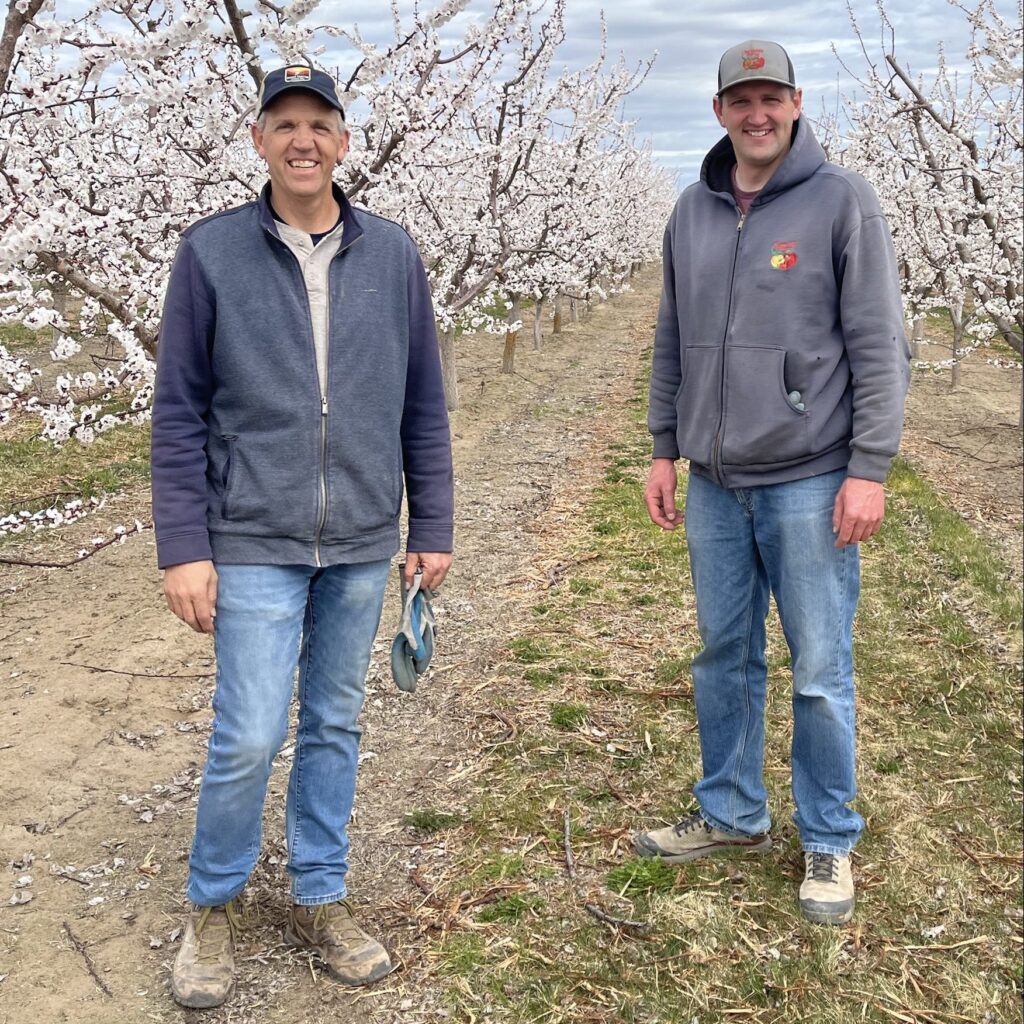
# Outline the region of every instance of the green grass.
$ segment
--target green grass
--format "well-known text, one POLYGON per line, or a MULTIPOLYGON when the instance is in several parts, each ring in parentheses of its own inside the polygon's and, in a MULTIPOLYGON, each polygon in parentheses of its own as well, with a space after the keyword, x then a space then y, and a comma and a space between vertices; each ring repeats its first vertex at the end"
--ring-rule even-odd
POLYGON ((34 435, 36 425, 23 418, 6 426, 0 433, 3 454, 0 462, 0 516, 24 510, 35 511, 79 498, 84 499, 116 492, 149 481, 149 426, 121 426, 99 435, 88 445, 72 440, 59 447, 34 435))
POLYGON ((50 328, 35 330, 30 329, 20 324, 5 324, 0 326, 0 342, 12 355, 17 356, 20 352, 36 351, 49 347, 52 336, 52 332, 50 328))
POLYGON ((860 905, 853 924, 834 930, 804 923, 795 906, 802 865, 792 814, 789 772, 791 725, 789 655, 773 611, 769 621, 766 783, 777 845, 769 855, 669 866, 634 856, 628 838, 637 827, 655 827, 692 809, 690 791, 702 773, 689 666, 699 644, 683 531, 665 534, 650 525, 641 500, 648 444, 639 401, 624 411, 600 484, 577 504, 587 510, 567 544, 578 558, 573 577, 546 592, 527 634, 510 642, 503 697, 516 709, 519 735, 483 756, 482 786, 472 797, 469 822, 447 846, 452 892, 513 884, 518 887, 475 913, 477 931, 449 934, 437 952, 453 1020, 707 1024, 720 1021, 944 1024, 961 1021, 1020 1022, 1021 795, 1020 598, 999 558, 905 462, 894 466, 886 526, 863 551, 864 588, 854 636, 858 675, 860 810, 869 823, 856 857, 860 905), (651 925, 646 936, 600 924, 583 904, 651 925), (562 812, 571 813, 570 845, 577 878, 568 878, 562 812))
POLYGON ((966 583, 974 589, 987 608, 1010 634, 1019 632, 1022 624, 1022 595, 1005 565, 984 539, 974 532, 948 502, 903 459, 896 459, 888 481, 890 499, 902 513, 892 525, 893 532, 905 534, 892 542, 904 548, 925 543, 928 551, 939 559, 944 574, 954 580, 966 583))
POLYGON ((588 710, 586 705, 577 703, 556 703, 551 706, 549 717, 549 721, 555 728, 565 730, 575 730, 585 723, 588 710))
POLYGON ((431 833, 448 830, 461 824, 462 819, 459 815, 430 809, 419 809, 405 815, 404 824, 420 832, 431 833))

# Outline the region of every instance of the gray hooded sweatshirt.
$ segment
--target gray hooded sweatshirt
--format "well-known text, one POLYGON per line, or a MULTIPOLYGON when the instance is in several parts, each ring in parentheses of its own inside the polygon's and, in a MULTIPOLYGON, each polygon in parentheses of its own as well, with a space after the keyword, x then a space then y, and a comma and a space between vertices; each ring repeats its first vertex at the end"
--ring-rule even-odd
POLYGON ((705 158, 700 180, 681 194, 664 234, 664 282, 655 340, 648 423, 654 442, 653 457, 689 458, 691 470, 732 488, 788 482, 846 467, 850 476, 883 482, 898 445, 909 378, 909 361, 895 255, 890 234, 873 189, 860 175, 829 163, 805 120, 796 121, 791 150, 742 218, 732 193, 730 175, 736 159, 729 138, 722 139, 705 158))

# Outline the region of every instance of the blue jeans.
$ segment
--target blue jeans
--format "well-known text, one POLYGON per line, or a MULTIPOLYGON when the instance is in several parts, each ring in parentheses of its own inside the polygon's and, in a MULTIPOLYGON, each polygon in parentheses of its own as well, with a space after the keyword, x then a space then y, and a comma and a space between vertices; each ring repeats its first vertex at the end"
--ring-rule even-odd
POLYGON ((299 721, 287 797, 286 836, 294 902, 311 906, 344 898, 348 847, 347 828, 355 792, 360 731, 357 726, 372 643, 379 623, 390 560, 318 568, 298 565, 219 565, 215 645, 217 668, 213 725, 199 799, 195 837, 189 862, 188 899, 201 906, 220 905, 240 894, 260 851, 262 814, 271 765, 286 736, 296 664, 298 668, 299 721))
POLYGON ((856 544, 837 550, 832 529, 833 500, 847 473, 844 469, 803 480, 741 489, 725 489, 706 478, 690 474, 685 511, 685 526, 696 596, 699 631, 704 647, 692 665, 704 775, 694 790, 706 822, 729 833, 758 834, 770 826, 763 776, 766 687, 765 622, 773 593, 792 658, 793 692, 792 780, 796 822, 805 851, 847 855, 863 830, 863 819, 847 805, 855 796, 855 719, 852 650, 852 624, 859 593, 859 556, 856 544))

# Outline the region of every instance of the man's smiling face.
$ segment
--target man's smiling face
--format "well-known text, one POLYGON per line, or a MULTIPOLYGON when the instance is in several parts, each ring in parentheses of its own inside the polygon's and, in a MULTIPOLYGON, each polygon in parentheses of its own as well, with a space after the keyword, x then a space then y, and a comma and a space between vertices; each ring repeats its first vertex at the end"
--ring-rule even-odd
POLYGON ((273 194, 302 202, 330 194, 333 167, 347 154, 349 135, 341 128, 338 112, 311 92, 303 90, 291 90, 266 109, 264 127, 254 126, 252 132, 257 151, 267 162, 273 194))
POLYGON ((802 98, 800 90, 792 90, 786 86, 766 81, 752 81, 734 85, 712 101, 718 121, 730 136, 739 166, 772 173, 790 149, 793 124, 799 118, 802 98))

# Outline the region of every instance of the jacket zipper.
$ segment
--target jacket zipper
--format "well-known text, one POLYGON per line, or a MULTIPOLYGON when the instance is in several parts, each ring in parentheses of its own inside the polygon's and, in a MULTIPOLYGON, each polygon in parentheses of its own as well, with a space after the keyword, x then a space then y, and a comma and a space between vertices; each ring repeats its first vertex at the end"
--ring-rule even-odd
POLYGON ((327 393, 330 374, 330 355, 331 351, 330 338, 332 301, 330 265, 361 237, 360 235, 346 246, 343 240, 329 264, 327 274, 327 316, 326 333, 327 355, 325 366, 325 380, 320 381, 321 403, 320 430, 320 465, 319 476, 320 498, 320 514, 315 534, 314 545, 315 566, 321 567, 321 539, 328 515, 328 491, 326 477, 326 462, 328 415, 328 400, 327 393))
POLYGON ((726 350, 731 318, 736 265, 738 260, 738 252, 742 231, 747 214, 741 213, 737 224, 735 245, 730 275, 729 296, 727 314, 722 342, 722 361, 720 377, 720 414, 712 449, 712 473, 716 483, 723 487, 725 486, 721 461, 721 446, 724 423, 726 383, 726 350))
POLYGON ((326 458, 328 402, 326 394, 322 389, 321 394, 320 438, 319 482, 320 494, 320 514, 315 535, 314 550, 315 566, 322 567, 320 547, 322 533, 327 517, 327 504, 328 498, 326 480, 326 458))
MULTIPOLYGON (((328 495, 326 478, 327 419, 328 413, 327 380, 321 381, 317 379, 320 398, 319 514, 314 536, 314 562, 316 567, 322 567, 321 554, 321 535, 326 522, 328 510, 328 495)), ((274 236, 292 258, 299 273, 302 297, 305 304, 312 348, 314 374, 318 377, 317 370, 315 335, 309 298, 301 264, 289 246, 278 237, 274 236)), ((328 270, 328 316, 327 359, 324 376, 329 379, 330 355, 330 312, 331 302, 329 265, 328 270)), ((346 245, 343 237, 338 250, 332 258, 331 263, 363 236, 359 235, 346 245)))

